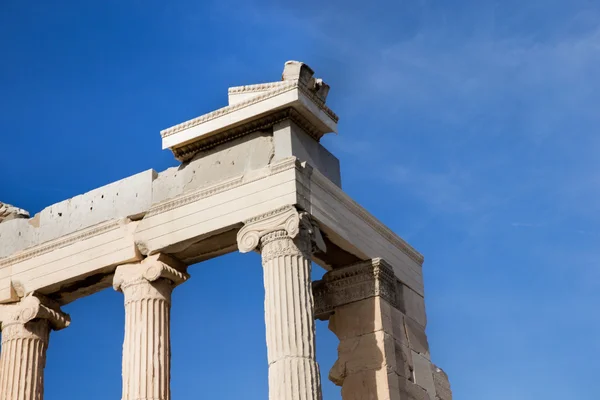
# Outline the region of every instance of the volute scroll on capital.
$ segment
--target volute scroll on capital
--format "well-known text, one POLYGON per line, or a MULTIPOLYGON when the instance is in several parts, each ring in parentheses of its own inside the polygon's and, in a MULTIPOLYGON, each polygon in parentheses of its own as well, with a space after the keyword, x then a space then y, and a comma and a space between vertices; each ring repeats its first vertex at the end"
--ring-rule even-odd
POLYGON ((116 270, 113 280, 113 288, 118 291, 128 286, 144 282, 154 282, 160 279, 165 279, 171 282, 175 286, 184 282, 189 278, 189 274, 187 274, 185 265, 176 260, 163 254, 157 254, 148 257, 138 263, 121 265, 116 270))
POLYGON ((34 320, 39 319, 47 320, 53 330, 60 330, 70 326, 70 316, 60 310, 58 304, 42 296, 32 293, 24 297, 19 303, 0 305, 0 326, 3 329, 9 326, 19 324, 23 325, 34 320))
POLYGON ((261 241, 265 236, 278 231, 284 231, 290 239, 294 239, 300 235, 301 231, 306 232, 309 236, 311 243, 315 245, 319 250, 323 251, 327 250, 319 229, 307 212, 299 212, 294 206, 287 206, 245 221, 245 226, 241 228, 237 235, 237 242, 240 253, 247 253, 256 249, 261 243, 261 241))

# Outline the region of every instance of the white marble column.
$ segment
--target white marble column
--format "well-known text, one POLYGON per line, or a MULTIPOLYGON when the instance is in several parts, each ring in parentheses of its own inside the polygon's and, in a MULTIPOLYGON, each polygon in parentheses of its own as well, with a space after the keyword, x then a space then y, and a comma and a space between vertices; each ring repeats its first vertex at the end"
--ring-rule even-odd
POLYGON ((188 276, 183 265, 164 255, 155 255, 147 258, 140 263, 118 266, 113 283, 114 288, 124 294, 126 319, 122 366, 122 400, 171 400, 170 381, 171 351, 170 342, 170 318, 171 294, 174 287, 187 280, 188 276))
POLYGON ((43 304, 40 298, 31 295, 24 298, 18 303, 14 304, 0 305, 0 320, 2 331, 2 347, 0 357, 0 400, 42 400, 44 389, 44 370, 50 330, 58 330, 67 327, 70 322, 69 316, 59 311, 57 305, 47 299, 43 299, 43 304))
POLYGON ((322 399, 319 367, 316 361, 314 311, 314 304, 311 286, 311 254, 313 245, 317 243, 324 251, 324 243, 317 228, 311 224, 308 215, 298 213, 294 207, 288 207, 247 221, 238 234, 238 245, 241 252, 249 252, 258 247, 261 251, 264 274, 265 298, 265 315, 269 370, 269 400, 317 400, 322 399))

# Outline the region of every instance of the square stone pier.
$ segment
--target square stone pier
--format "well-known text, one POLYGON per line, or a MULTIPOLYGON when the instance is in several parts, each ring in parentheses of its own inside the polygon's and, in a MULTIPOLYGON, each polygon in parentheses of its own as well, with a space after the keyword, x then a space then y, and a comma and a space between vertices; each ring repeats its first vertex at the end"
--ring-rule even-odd
POLYGON ((71 323, 61 306, 111 286, 123 294, 125 311, 122 374, 123 389, 122 400, 170 400, 170 315, 172 290, 189 279, 188 266, 235 251, 261 253, 264 276, 266 336, 270 400, 321 400, 321 376, 315 350, 315 319, 329 320, 329 328, 339 337, 338 358, 328 377, 340 387, 343 400, 451 400, 450 386, 446 374, 432 363, 427 340, 422 266, 423 256, 343 192, 339 161, 319 143, 323 135, 337 132, 338 117, 326 104, 329 86, 304 63, 289 60, 279 81, 229 88, 229 105, 162 131, 163 149, 169 149, 182 164, 162 172, 145 171, 48 207, 32 217, 24 210, 0 202, 0 323, 2 342, 0 361, 0 400, 41 400, 43 396, 43 373, 49 338, 71 323), (313 262, 328 271, 320 282, 310 282, 313 262))

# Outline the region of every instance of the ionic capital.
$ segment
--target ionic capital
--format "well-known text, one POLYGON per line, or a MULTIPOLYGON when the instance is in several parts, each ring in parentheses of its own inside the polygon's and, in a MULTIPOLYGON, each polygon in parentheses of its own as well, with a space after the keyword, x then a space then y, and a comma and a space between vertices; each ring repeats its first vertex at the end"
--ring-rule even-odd
POLYGON ((60 310, 58 304, 42 296, 31 294, 23 298, 19 303, 3 305, 0 306, 0 323, 2 330, 9 326, 18 324, 23 325, 34 320, 39 319, 47 320, 51 328, 55 330, 60 330, 69 326, 70 322, 70 316, 60 310))
POLYGON ((277 232, 284 232, 291 239, 296 239, 303 231, 307 233, 313 245, 322 251, 325 251, 326 247, 318 227, 311 218, 309 214, 305 212, 299 212, 294 206, 286 206, 268 213, 257 216, 246 221, 244 227, 240 229, 237 235, 238 248, 241 253, 246 253, 254 250, 261 244, 261 240, 267 235, 277 232))
POLYGON ((327 319, 332 312, 338 307, 354 302, 377 296, 385 300, 393 306, 397 305, 398 301, 397 286, 397 280, 392 268, 388 263, 378 258, 361 262, 327 272, 321 280, 313 283, 313 291, 315 302, 315 316, 319 319, 327 319))
POLYGON ((158 254, 147 257, 139 263, 120 265, 116 271, 113 280, 113 289, 120 291, 129 286, 145 282, 154 282, 160 279, 166 279, 176 286, 186 281, 190 277, 185 271, 186 267, 178 261, 164 254, 158 254))

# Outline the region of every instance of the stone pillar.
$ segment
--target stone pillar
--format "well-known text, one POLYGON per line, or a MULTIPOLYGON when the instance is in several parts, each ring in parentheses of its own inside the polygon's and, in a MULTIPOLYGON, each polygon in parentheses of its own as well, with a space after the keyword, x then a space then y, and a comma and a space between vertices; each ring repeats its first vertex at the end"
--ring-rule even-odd
POLYGON ((170 381, 171 351, 170 342, 170 318, 171 294, 174 287, 188 279, 184 266, 167 256, 159 254, 148 257, 140 263, 123 265, 118 267, 114 276, 113 287, 124 294, 125 306, 125 335, 123 347, 122 376, 122 400, 171 400, 170 381))
POLYGON ((425 312, 423 298, 397 279, 391 267, 382 259, 374 259, 331 271, 325 274, 322 280, 314 283, 316 316, 320 319, 329 319, 329 327, 340 340, 338 351, 338 359, 329 373, 329 379, 341 388, 343 400, 373 399, 380 400, 452 400, 450 385, 444 372, 431 363, 425 328, 425 312))
POLYGON ((300 214, 294 207, 287 207, 248 221, 238 234, 238 245, 242 254, 258 248, 261 252, 264 275, 265 297, 265 316, 269 371, 269 400, 318 400, 322 399, 319 367, 316 361, 314 312, 314 302, 311 287, 311 253, 315 244, 324 250, 324 243, 319 230, 312 224, 308 215, 304 213, 300 214))
POLYGON ((44 371, 50 330, 61 330, 70 324, 70 317, 59 310, 58 305, 47 299, 30 295, 15 304, 0 305, 0 319, 2 334, 2 344, 0 358, 0 400, 42 400, 44 388, 44 371))

